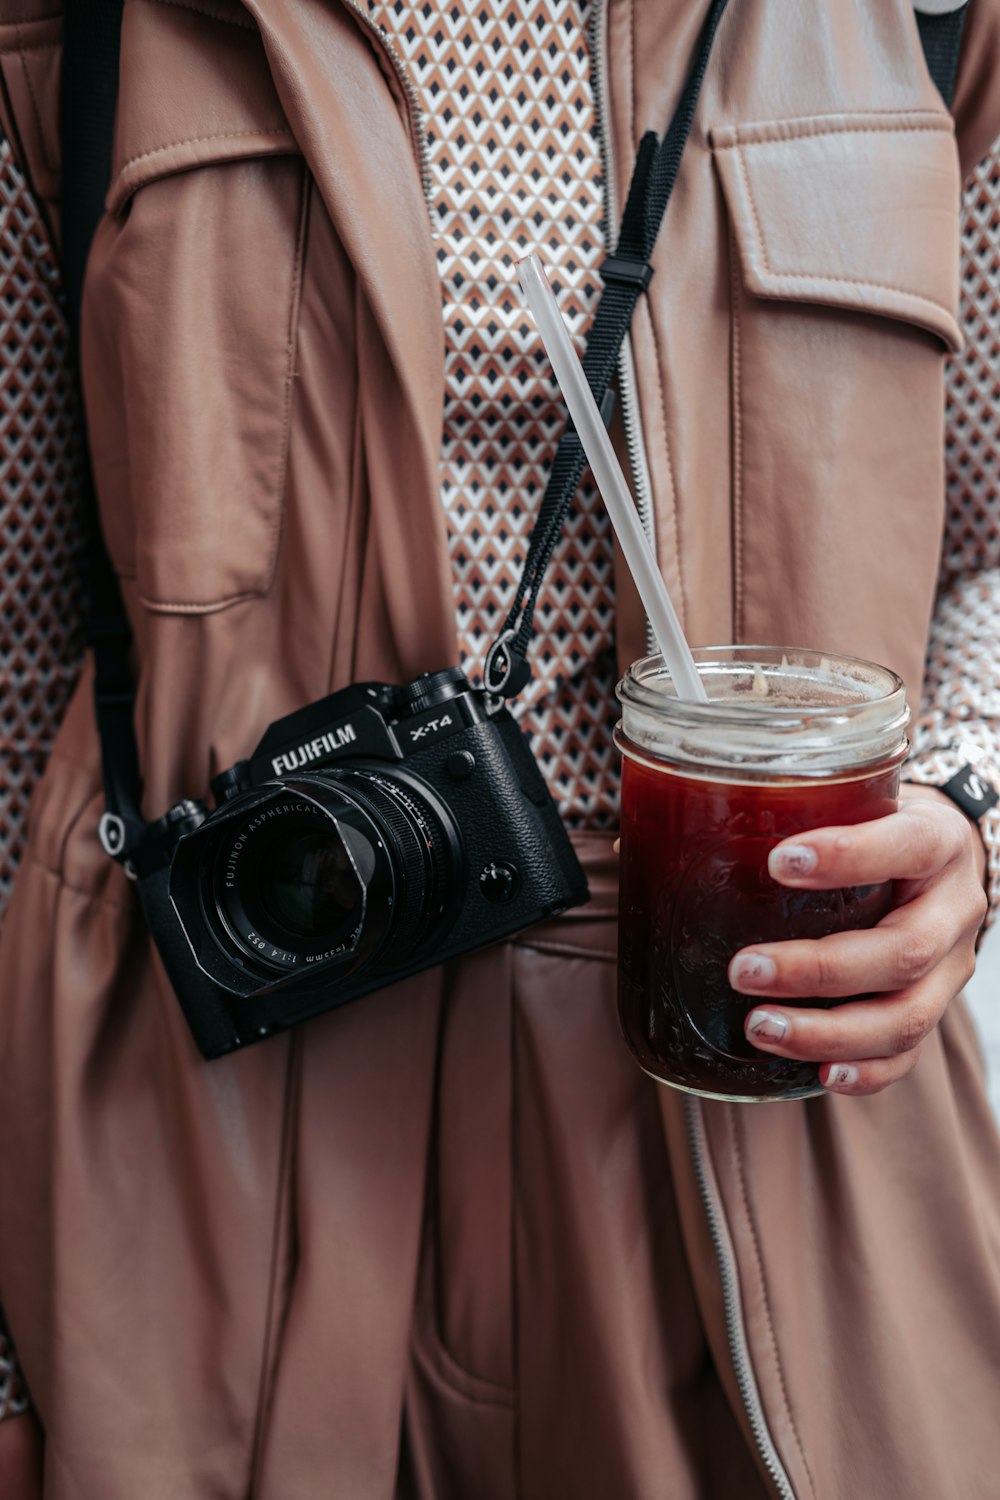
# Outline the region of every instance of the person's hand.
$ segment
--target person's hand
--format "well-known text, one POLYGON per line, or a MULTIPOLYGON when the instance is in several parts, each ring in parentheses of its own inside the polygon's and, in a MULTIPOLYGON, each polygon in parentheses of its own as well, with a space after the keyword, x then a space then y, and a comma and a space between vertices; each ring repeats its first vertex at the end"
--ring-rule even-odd
POLYGON ((729 964, 729 981, 737 991, 761 1000, 747 1016, 745 1031, 750 1043, 771 1055, 820 1063, 820 1081, 832 1092, 856 1095, 876 1093, 905 1075, 916 1065, 924 1041, 974 972, 976 939, 987 908, 983 885, 984 851, 977 831, 948 798, 931 788, 904 786, 897 814, 848 827, 813 830, 782 842, 770 853, 769 872, 781 885, 806 890, 894 881, 893 908, 874 929, 835 934, 818 940, 792 940, 744 948, 729 964), (859 997, 829 1010, 794 1008, 795 997, 859 997))
POLYGON ((33 1413, 29 1413, 7 1418, 0 1423, 0 1500, 41 1500, 43 1492, 43 1441, 41 1427, 33 1413))

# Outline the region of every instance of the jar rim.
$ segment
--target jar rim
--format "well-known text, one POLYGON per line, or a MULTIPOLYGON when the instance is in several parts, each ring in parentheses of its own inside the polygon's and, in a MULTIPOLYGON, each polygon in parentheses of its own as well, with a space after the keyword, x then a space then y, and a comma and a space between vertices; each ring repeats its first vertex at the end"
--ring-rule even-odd
POLYGON ((906 747, 905 730, 909 717, 904 684, 895 672, 864 659, 810 649, 752 645, 699 647, 692 655, 710 694, 708 703, 682 700, 673 695, 671 675, 661 655, 651 655, 632 663, 616 690, 623 709, 624 736, 646 754, 677 760, 682 763, 774 771, 784 766, 798 774, 818 775, 902 756, 906 747), (728 696, 712 700, 712 687, 728 696))

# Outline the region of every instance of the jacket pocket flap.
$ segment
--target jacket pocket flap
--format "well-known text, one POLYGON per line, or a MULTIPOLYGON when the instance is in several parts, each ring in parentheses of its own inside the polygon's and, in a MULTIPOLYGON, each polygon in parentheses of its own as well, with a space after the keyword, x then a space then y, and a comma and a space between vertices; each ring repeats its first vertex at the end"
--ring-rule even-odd
POLYGON ((958 320, 959 252, 956 219, 961 184, 951 116, 917 111, 820 117, 719 128, 711 132, 711 142, 735 236, 746 290, 760 297, 825 304, 902 320, 927 328, 955 351, 963 344, 958 320))
POLYGON ((257 29, 242 6, 231 0, 185 0, 184 7, 161 0, 130 0, 123 13, 122 55, 128 59, 127 72, 123 67, 116 122, 111 182, 105 205, 112 214, 120 211, 135 192, 147 182, 194 167, 255 156, 297 154, 298 147, 281 110, 257 29))

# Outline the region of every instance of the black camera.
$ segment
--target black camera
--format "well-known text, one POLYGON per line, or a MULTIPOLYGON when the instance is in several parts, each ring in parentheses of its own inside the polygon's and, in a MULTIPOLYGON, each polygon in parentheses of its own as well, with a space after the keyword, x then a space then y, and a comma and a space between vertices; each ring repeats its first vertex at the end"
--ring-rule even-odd
POLYGON ((463 953, 495 941, 587 899, 587 882, 528 743, 501 700, 471 687, 462 671, 453 667, 398 688, 377 683, 355 684, 272 724, 251 757, 213 779, 216 811, 186 800, 148 828, 132 859, 151 932, 201 1053, 214 1058, 463 953))

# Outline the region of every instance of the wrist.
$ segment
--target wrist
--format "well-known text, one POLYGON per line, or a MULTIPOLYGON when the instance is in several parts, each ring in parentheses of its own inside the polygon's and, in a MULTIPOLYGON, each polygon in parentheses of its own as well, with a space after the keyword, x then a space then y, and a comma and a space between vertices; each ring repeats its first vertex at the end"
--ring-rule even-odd
POLYGON ((1000 792, 1000 762, 995 727, 990 723, 964 724, 954 739, 945 744, 937 743, 930 737, 917 735, 915 751, 904 767, 903 776, 911 789, 918 785, 931 788, 960 807, 977 836, 974 846, 978 862, 981 849, 985 851, 985 870, 982 878, 990 907, 982 931, 986 931, 1000 910, 1000 806, 996 803, 1000 792), (957 786, 961 794, 957 800, 953 794, 957 786))
POLYGON ((988 852, 981 827, 977 819, 967 813, 938 786, 920 782, 905 782, 900 789, 901 798, 920 798, 933 800, 962 813, 973 837, 973 848, 977 871, 980 879, 985 885, 987 874, 988 852))

